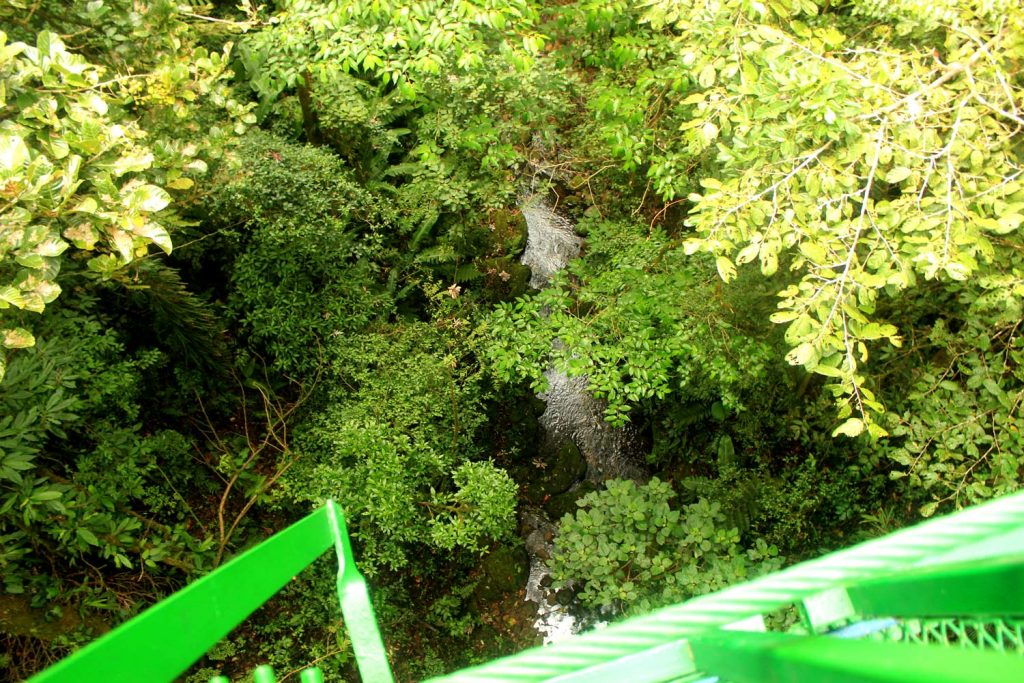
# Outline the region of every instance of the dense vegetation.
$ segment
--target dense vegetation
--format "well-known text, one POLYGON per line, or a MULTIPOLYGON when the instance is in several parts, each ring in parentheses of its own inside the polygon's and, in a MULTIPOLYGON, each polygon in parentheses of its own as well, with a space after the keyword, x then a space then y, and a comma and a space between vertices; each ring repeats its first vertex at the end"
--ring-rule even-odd
MULTIPOLYGON (((169 0, 8 0, 0 12, 0 476, 0 667, 11 680, 27 676, 333 497, 344 506, 398 677, 410 681, 530 644, 516 596, 492 586, 493 565, 521 562, 516 511, 528 503, 564 518, 550 565, 558 587, 574 583, 580 603, 611 615, 635 613, 1018 488, 1024 478, 1024 334, 1024 10, 1017 0, 665 0, 539 3, 528 0, 177 2, 169 0), (543 489, 535 399, 551 364, 588 384, 612 425, 631 425, 643 444, 650 481, 584 482, 569 493, 543 489), (519 197, 527 186, 551 193, 585 239, 582 253, 542 291, 529 289, 519 197)), ((315 660, 331 674, 353 676, 351 647, 332 598, 330 561, 307 571, 196 666, 194 681, 219 671, 238 677, 260 661, 287 673, 315 660)))

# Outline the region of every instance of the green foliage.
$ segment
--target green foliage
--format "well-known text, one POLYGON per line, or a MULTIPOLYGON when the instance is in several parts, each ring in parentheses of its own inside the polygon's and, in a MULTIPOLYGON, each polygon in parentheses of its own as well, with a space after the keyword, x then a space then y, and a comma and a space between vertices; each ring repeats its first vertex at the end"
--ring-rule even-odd
POLYGON ((569 272, 579 280, 557 279, 538 295, 500 306, 487 321, 488 359, 496 376, 505 382, 528 380, 536 391, 543 389, 549 358, 571 376, 588 376, 590 392, 607 402, 606 419, 614 424, 624 424, 631 409, 643 401, 660 401, 673 394, 709 404, 720 401, 726 409, 738 411, 765 380, 771 349, 763 342, 742 333, 713 285, 708 284, 706 266, 664 250, 671 240, 661 231, 610 221, 582 221, 588 237, 588 259, 570 265, 569 272))
POLYGON ((274 98, 285 89, 306 86, 312 80, 327 83, 346 73, 358 73, 378 83, 395 86, 404 98, 415 97, 419 79, 438 73, 451 73, 480 64, 496 53, 511 53, 524 67, 528 62, 528 53, 540 49, 544 39, 532 30, 537 8, 523 0, 503 0, 482 2, 433 0, 405 6, 383 3, 289 0, 280 4, 280 11, 269 28, 251 36, 244 44, 243 60, 253 88, 263 98, 274 98))
MULTIPOLYGON (((412 678, 478 657, 504 615, 475 612, 472 572, 481 552, 510 539, 518 490, 504 469, 523 471, 539 431, 523 392, 543 390, 550 365, 587 381, 614 426, 631 422, 656 478, 644 485, 613 480, 564 519, 552 567, 560 586, 574 583, 584 604, 630 613, 701 594, 776 566, 775 549, 797 558, 896 527, 906 520, 1020 488, 1024 350, 1019 337, 1024 285, 1021 108, 1024 11, 1012 0, 579 1, 545 5, 524 0, 393 2, 283 0, 272 5, 120 0, 10 0, 0 13, 0 307, 0 344, 16 349, 0 391, 0 569, 6 588, 57 614, 62 608, 107 612, 116 620, 330 496, 343 505, 402 676, 412 678), (543 291, 528 293, 519 193, 548 182, 562 212, 578 218, 582 254, 543 291)), ((351 676, 351 647, 335 611, 330 562, 321 562, 201 664, 240 676, 262 661, 288 672, 316 659, 338 677, 351 676)))
POLYGON ((435 495, 427 505, 433 515, 430 521, 432 545, 451 550, 457 546, 476 551, 482 550, 481 541, 501 540, 514 526, 514 513, 516 504, 517 486, 505 471, 488 462, 468 462, 459 466, 453 473, 453 481, 458 490, 435 495))
POLYGON ((403 307, 423 305, 415 298, 423 282, 439 278, 477 298, 500 292, 513 274, 504 264, 497 266, 491 260, 508 256, 508 247, 494 237, 492 215, 515 201, 514 171, 537 129, 547 130, 565 109, 565 75, 549 68, 526 69, 525 51, 536 50, 539 38, 529 31, 537 10, 523 1, 486 3, 421 3, 409 8, 353 3, 285 3, 274 23, 243 41, 243 62, 252 87, 260 94, 273 127, 312 143, 330 145, 352 168, 357 179, 387 206, 388 233, 376 255, 387 275, 388 290, 403 307), (314 51, 308 39, 295 40, 302 33, 313 33, 322 46, 314 51))
MULTIPOLYGON (((41 32, 34 48, 22 43, 7 44, 6 35, 0 33, 0 106, 10 107, 0 123, 0 196, 4 201, 4 242, 0 256, 4 275, 0 287, 0 306, 40 312, 61 293, 56 280, 62 255, 72 241, 78 248, 93 252, 99 246, 102 252, 89 260, 89 268, 109 276, 117 267, 147 253, 150 243, 170 252, 170 237, 154 216, 168 205, 171 199, 164 189, 148 182, 144 172, 153 165, 153 154, 141 141, 145 133, 110 107, 114 103, 99 89, 100 70, 67 50, 56 34, 41 32)), ((3 330, 5 348, 20 348, 33 344, 32 334, 21 328, 3 330)))
POLYGON ((205 299, 191 292, 178 271, 160 262, 146 260, 139 263, 131 281, 118 289, 126 295, 126 299, 136 310, 149 318, 149 323, 159 344, 187 366, 216 374, 223 369, 220 363, 226 353, 221 335, 223 331, 222 325, 216 318, 216 311, 205 299))
POLYGON ((1020 489, 1020 466, 1024 453, 1019 406, 1024 396, 1024 374, 1021 370, 1024 348, 1017 333, 1020 323, 1020 302, 1011 292, 965 287, 958 297, 963 308, 948 306, 939 312, 930 326, 918 332, 913 367, 904 368, 894 363, 907 392, 895 398, 886 425, 892 437, 886 448, 875 447, 877 454, 891 458, 897 465, 892 477, 906 480, 922 515, 931 515, 941 506, 961 507, 1020 489))
POLYGON ((144 434, 139 423, 144 376, 163 361, 160 352, 144 351, 130 357, 116 334, 95 314, 67 309, 49 310, 42 320, 43 340, 13 359, 7 379, 0 387, 4 435, 0 466, 0 560, 8 592, 27 592, 41 602, 56 596, 51 591, 70 578, 86 605, 120 614, 131 609, 131 603, 120 604, 117 590, 89 575, 90 568, 103 567, 113 575, 122 570, 164 573, 160 565, 190 572, 200 569, 210 544, 189 534, 190 508, 181 491, 192 492, 206 483, 202 472, 189 467, 191 444, 181 433, 164 429, 144 434), (145 516, 152 513, 167 523, 145 516))
POLYGON ((512 527, 515 498, 511 480, 489 462, 467 462, 480 453, 479 430, 485 420, 484 388, 466 339, 467 323, 454 319, 448 327, 443 322, 398 324, 378 333, 365 333, 350 340, 335 338, 326 349, 326 386, 315 410, 297 429, 297 448, 304 456, 287 476, 285 496, 317 502, 331 496, 346 509, 353 537, 359 542, 361 565, 369 571, 406 566, 414 549, 424 544, 441 549, 460 547, 477 550, 489 539, 503 537, 512 527))
MULTIPOLYGON (((140 8, 116 1, 71 4, 38 2, 29 7, 18 1, 1 13, 22 12, 10 24, 23 41, 8 42, 6 33, 0 33, 0 195, 6 239, 0 247, 0 309, 20 308, 38 313, 62 291, 56 279, 63 263, 71 258, 86 262, 91 273, 104 279, 118 276, 126 264, 148 255, 150 244, 171 253, 171 231, 180 221, 167 209, 172 199, 167 190, 182 191, 192 188, 208 167, 201 157, 231 132, 214 125, 189 141, 189 131, 199 133, 195 125, 181 127, 180 120, 206 106, 221 113, 213 118, 232 118, 236 133, 255 120, 246 107, 225 95, 230 44, 220 54, 196 45, 188 28, 177 16, 180 9, 163 1, 140 8), (94 63, 66 47, 59 32, 75 38, 89 34, 79 47, 97 59, 94 63), (135 73, 120 75, 126 59, 135 73), (72 245, 82 252, 64 253, 72 245), (136 35, 136 42, 120 31, 136 35), (105 30, 92 30, 105 22, 105 30)), ((0 334, 3 348, 23 348, 35 342, 27 328, 8 328, 4 322, 0 334)))
POLYGON ((675 495, 668 483, 655 478, 640 487, 630 480, 609 480, 605 490, 588 494, 577 503, 582 510, 563 518, 550 567, 557 586, 573 581, 582 584, 577 596, 585 604, 626 613, 643 613, 655 607, 707 593, 777 567, 779 561, 770 559, 777 552, 759 539, 754 549, 743 551, 737 529, 724 527, 725 518, 718 503, 702 499, 681 509, 672 509, 668 503, 675 495))
POLYGON ((326 151, 261 134, 248 135, 218 175, 231 177, 217 194, 218 219, 230 226, 240 222, 239 253, 232 266, 232 291, 229 302, 257 349, 270 354, 276 367, 287 373, 308 372, 321 362, 316 350, 333 337, 350 335, 391 310, 389 298, 374 285, 373 267, 366 257, 378 224, 371 197, 352 182, 341 161, 326 151), (371 233, 367 241, 359 240, 361 230, 371 233))
MULTIPOLYGON (((1021 279, 1015 268, 1003 273, 1002 264, 1010 262, 1021 218, 1020 156, 1012 134, 1024 122, 1016 112, 1024 14, 1016 4, 947 3, 941 7, 919 3, 854 3, 855 8, 896 20, 899 34, 926 27, 941 13, 944 24, 936 35, 893 42, 893 27, 819 11, 820 3, 792 0, 764 5, 733 0, 709 8, 652 2, 645 20, 656 30, 670 30, 679 50, 671 65, 678 75, 672 105, 688 117, 679 146, 688 145, 690 154, 713 151, 687 221, 697 233, 686 245, 687 252, 704 251, 715 255, 721 279, 733 280, 737 265, 758 261, 763 275, 771 276, 787 265, 794 281, 778 290, 781 301, 772 321, 787 324, 788 361, 831 379, 841 424, 834 433, 856 436, 866 429, 875 437, 886 431, 872 418, 884 410, 863 372, 871 341, 902 344, 897 328, 874 315, 880 298, 902 296, 921 281, 936 280, 951 286, 973 277, 983 280, 997 272, 1014 284, 1021 279)), ((668 186, 660 194, 670 200, 676 192, 668 186)), ((653 162, 648 175, 662 172, 653 162)))

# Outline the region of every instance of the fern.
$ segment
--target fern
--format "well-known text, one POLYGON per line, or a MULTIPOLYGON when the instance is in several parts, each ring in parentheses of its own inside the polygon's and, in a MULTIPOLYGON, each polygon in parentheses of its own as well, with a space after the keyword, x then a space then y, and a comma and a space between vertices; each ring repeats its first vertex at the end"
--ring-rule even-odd
POLYGON ((151 317, 154 335, 175 357, 181 359, 187 364, 205 371, 218 371, 223 353, 222 329, 209 302, 189 291, 177 270, 158 261, 146 260, 141 262, 134 282, 127 288, 128 298, 132 304, 147 311, 151 317))

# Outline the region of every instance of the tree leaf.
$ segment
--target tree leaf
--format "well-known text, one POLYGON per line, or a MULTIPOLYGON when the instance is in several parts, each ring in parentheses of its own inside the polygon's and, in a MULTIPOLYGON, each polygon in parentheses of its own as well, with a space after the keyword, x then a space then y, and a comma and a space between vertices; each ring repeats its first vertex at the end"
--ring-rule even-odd
POLYGON ((27 330, 23 328, 11 328, 2 330, 3 338, 3 346, 7 348, 25 348, 33 346, 35 342, 34 336, 27 330))
POLYGON ((79 539, 90 545, 97 546, 99 545, 99 540, 91 530, 80 526, 75 532, 79 539))
POLYGON ((9 176, 21 170, 29 160, 29 150, 23 139, 19 136, 13 135, 4 135, 0 137, 0 170, 7 172, 3 174, 9 176))
POLYGON ((888 182, 894 184, 901 182, 910 176, 913 172, 913 170, 907 167, 898 166, 892 169, 886 174, 885 179, 888 182))
POLYGON ((808 365, 816 362, 818 357, 818 353, 814 345, 810 342, 804 342, 786 354, 786 361, 793 365, 808 365))
POLYGON ((832 432, 832 436, 845 435, 852 438, 861 434, 864 429, 864 422, 860 419, 855 417, 851 417, 841 424, 832 432))
POLYGON ((716 266, 719 274, 723 281, 728 283, 736 277, 736 269, 731 260, 724 256, 720 256, 716 258, 716 266))

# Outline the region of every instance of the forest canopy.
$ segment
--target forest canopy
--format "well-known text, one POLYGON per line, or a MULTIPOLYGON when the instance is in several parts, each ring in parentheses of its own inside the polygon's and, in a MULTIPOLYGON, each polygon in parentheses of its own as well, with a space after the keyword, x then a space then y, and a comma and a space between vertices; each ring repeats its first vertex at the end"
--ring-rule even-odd
MULTIPOLYGON (((1024 458, 1021 413, 1024 389, 1024 7, 1016 0, 566 0, 317 1, 9 0, 0 9, 0 606, 1 669, 12 681, 26 677, 333 498, 344 508, 399 679, 414 680, 520 649, 538 639, 518 604, 531 557, 544 563, 581 613, 634 614, 1020 488, 1024 458), (568 386, 601 417, 593 439, 563 430, 542 414, 568 386), (556 239, 564 263, 543 273, 524 253, 556 239), (538 206, 548 207, 561 233, 538 234, 538 206)), ((195 667, 189 680, 242 675, 261 662, 289 672, 315 660, 331 675, 353 677, 352 650, 332 597, 331 566, 316 564, 195 667)))

